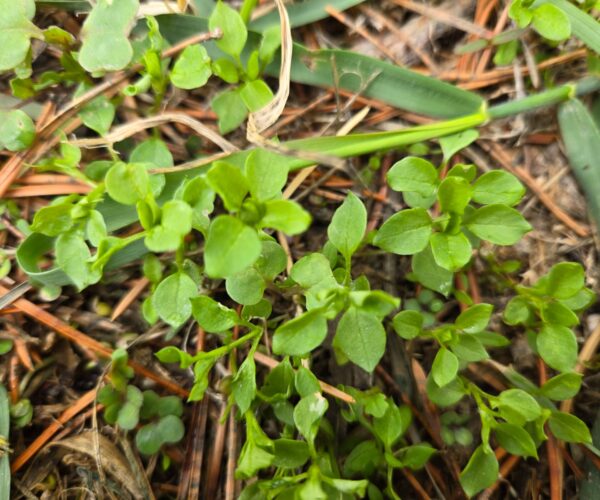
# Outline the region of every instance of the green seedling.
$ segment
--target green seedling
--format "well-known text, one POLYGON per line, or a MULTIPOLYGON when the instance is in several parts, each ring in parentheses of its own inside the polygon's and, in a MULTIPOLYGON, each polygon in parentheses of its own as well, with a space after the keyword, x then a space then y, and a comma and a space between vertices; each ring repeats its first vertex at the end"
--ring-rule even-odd
POLYGON ((183 405, 181 399, 175 396, 161 397, 152 390, 142 391, 127 382, 133 377, 133 370, 127 365, 128 357, 126 351, 119 349, 113 353, 109 377, 110 383, 101 388, 98 394, 98 402, 104 405, 104 419, 110 424, 114 424, 124 431, 131 431, 136 430, 135 440, 138 450, 145 455, 157 454, 164 445, 177 443, 183 438, 185 431, 181 418, 183 411, 183 405))

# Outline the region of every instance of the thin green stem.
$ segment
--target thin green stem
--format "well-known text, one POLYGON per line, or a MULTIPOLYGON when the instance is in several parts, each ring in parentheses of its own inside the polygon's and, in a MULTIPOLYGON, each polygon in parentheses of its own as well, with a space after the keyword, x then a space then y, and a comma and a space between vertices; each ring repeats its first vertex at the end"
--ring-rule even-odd
POLYGON ((224 356, 228 354, 234 349, 244 344, 258 335, 262 334, 262 330, 258 328, 226 345, 205 353, 201 353, 201 356, 206 358, 211 357, 216 358, 224 356))

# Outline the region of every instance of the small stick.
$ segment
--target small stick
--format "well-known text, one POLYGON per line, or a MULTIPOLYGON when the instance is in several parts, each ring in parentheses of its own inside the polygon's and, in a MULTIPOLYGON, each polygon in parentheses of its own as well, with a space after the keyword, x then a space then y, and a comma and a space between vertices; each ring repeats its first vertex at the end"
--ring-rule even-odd
POLYGON ((223 405, 218 419, 216 425, 217 426, 213 442, 211 448, 207 470, 206 485, 204 495, 209 499, 218 497, 217 493, 219 480, 220 471, 222 463, 227 427, 227 422, 221 422, 225 417, 227 405, 223 405))
POLYGON ((235 474, 235 470, 237 458, 237 438, 235 418, 234 416, 235 412, 235 407, 232 407, 228 421, 228 454, 226 468, 226 479, 224 496, 225 500, 234 500, 236 487, 235 474))
POLYGON ((134 282, 133 286, 130 289, 122 298, 114 309, 113 313, 111 316, 111 321, 115 321, 135 300, 142 292, 146 288, 149 283, 149 279, 142 277, 134 282))

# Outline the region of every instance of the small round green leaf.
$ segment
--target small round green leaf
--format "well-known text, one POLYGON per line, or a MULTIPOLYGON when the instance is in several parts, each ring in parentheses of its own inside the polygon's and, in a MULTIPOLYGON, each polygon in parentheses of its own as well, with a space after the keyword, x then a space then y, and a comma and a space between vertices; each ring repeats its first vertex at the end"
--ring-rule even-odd
POLYGON ((261 251, 261 243, 256 231, 239 220, 231 216, 224 215, 216 217, 211 224, 206 242, 204 255, 206 272, 212 278, 231 276, 252 265, 259 258, 261 251))
POLYGON ((327 331, 327 321, 320 311, 313 309, 285 323, 276 329, 273 338, 273 352, 277 354, 284 355, 302 356, 308 353, 320 345, 326 337, 327 331))
POLYGON ((133 205, 140 200, 143 200, 150 192, 150 185, 149 176, 146 168, 144 164, 136 163, 130 163, 116 162, 107 173, 105 180, 108 193, 114 200, 125 205, 133 205))
POLYGON ((350 191, 342 204, 335 212, 327 231, 328 236, 330 241, 345 258, 349 259, 359 246, 364 236, 367 222, 367 214, 364 205, 360 199, 350 191))
POLYGON ((460 475, 460 482, 464 490, 468 497, 472 497, 479 492, 490 486, 498 479, 499 469, 499 465, 495 455, 491 449, 487 449, 481 444, 474 452, 466 466, 460 475))
POLYGON ((247 29, 245 24, 239 13, 230 7, 221 0, 219 0, 212 13, 209 19, 209 29, 213 31, 219 28, 222 32, 222 36, 216 41, 217 46, 224 52, 234 57, 240 56, 247 39, 247 29))
MULTIPOLYGON (((21 110, 12 110, 7 112, 0 110, 0 147, 13 151, 19 151, 27 148, 33 143, 35 136, 35 125, 29 116, 21 110)), ((7 48, 3 45, 4 49, 0 52, 4 52, 7 48)))
POLYGON ((416 192, 425 197, 432 195, 435 191, 438 178, 438 174, 436 169, 429 161, 416 157, 406 157, 393 165, 387 175, 387 179, 388 183, 393 190, 401 192, 416 192))
POLYGON ((192 45, 185 48, 176 61, 170 75, 171 82, 177 87, 183 89, 192 89, 201 87, 205 85, 212 73, 211 66, 211 60, 204 46, 200 45, 192 45))
POLYGON ((456 272, 463 267, 471 260, 472 248, 468 238, 462 233, 455 234, 439 233, 434 233, 431 237, 430 242, 433 255, 438 265, 450 271, 456 272))
POLYGON ((465 218, 465 223, 469 230, 482 239, 498 245, 512 245, 519 241, 521 237, 532 229, 530 225, 517 210, 505 205, 497 204, 493 204, 478 209, 465 218))
POLYGON ((567 327, 557 325, 545 324, 536 337, 536 343, 538 351, 543 360, 551 367, 561 371, 569 371, 574 367, 577 360, 578 349, 576 338, 572 330, 567 327))
POLYGON ((436 384, 440 387, 443 387, 455 379, 458 372, 459 362, 455 354, 443 347, 437 353, 431 368, 431 375, 436 384))
POLYGON ((161 319, 175 328, 179 327, 191 316, 192 310, 190 299, 198 295, 198 288, 195 282, 186 274, 182 272, 178 272, 166 278, 159 284, 153 295, 153 304, 158 314, 161 319))
POLYGON ((352 306, 347 310, 339 321, 334 340, 334 346, 341 351, 348 359, 368 372, 372 372, 380 361, 385 351, 386 339, 386 334, 380 320, 374 315, 352 306))
POLYGON ((571 23, 566 13, 557 6, 548 3, 539 6, 532 11, 532 26, 540 35, 550 40, 557 41, 561 41, 567 39, 571 34, 571 23))
POLYGON ((503 448, 511 454, 520 456, 537 458, 537 453, 536 446, 530 434, 522 427, 513 424, 503 423, 499 423, 494 427, 494 431, 499 444, 503 448))
POLYGON ((421 251, 427 246, 432 230, 431 225, 432 223, 431 218, 426 210, 421 208, 415 208, 398 212, 387 220, 378 231, 373 241, 373 244, 384 250, 400 255, 410 255, 415 254, 421 251))
POLYGON ((508 172, 500 170, 494 170, 484 174, 477 179, 473 186, 474 189, 472 199, 477 203, 485 205, 494 204, 516 205, 522 198, 525 193, 525 188, 516 177, 508 172))

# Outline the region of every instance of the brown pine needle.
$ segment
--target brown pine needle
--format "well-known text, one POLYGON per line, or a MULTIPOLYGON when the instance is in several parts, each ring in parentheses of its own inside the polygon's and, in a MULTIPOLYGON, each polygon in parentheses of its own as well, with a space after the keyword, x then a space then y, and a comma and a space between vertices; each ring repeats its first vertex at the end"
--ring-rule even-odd
POLYGON ((115 321, 135 300, 149 284, 149 280, 144 277, 135 281, 133 285, 128 292, 124 295, 115 308, 111 316, 111 321, 115 321))

